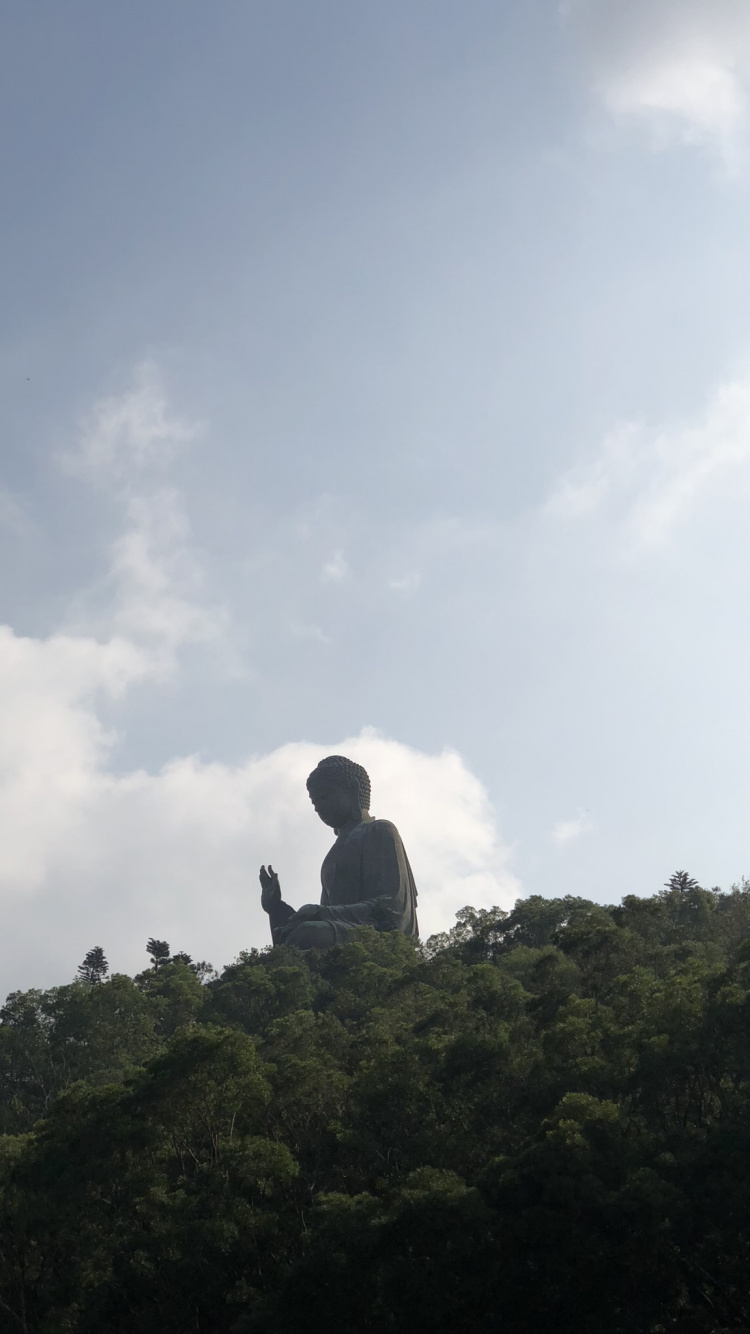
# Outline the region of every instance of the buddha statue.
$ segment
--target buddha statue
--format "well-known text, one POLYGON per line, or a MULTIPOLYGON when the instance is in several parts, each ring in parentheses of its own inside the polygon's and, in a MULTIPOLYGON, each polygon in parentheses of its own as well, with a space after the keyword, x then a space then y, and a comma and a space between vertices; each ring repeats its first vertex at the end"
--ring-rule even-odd
POLYGON ((288 944, 303 948, 325 949, 348 940, 355 929, 364 925, 417 938, 416 886, 399 833, 391 822, 370 816, 370 779, 362 766, 340 755, 323 758, 307 779, 307 789, 317 815, 336 833, 336 841, 324 859, 321 870, 322 891, 320 904, 306 904, 296 911, 282 900, 279 877, 270 864, 260 869, 261 904, 269 916, 273 945, 288 944))

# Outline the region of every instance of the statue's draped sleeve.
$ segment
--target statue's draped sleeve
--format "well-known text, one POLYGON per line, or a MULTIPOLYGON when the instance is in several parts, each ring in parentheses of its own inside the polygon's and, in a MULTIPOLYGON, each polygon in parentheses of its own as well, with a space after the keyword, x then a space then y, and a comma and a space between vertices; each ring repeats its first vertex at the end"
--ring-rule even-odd
POLYGON ((416 910, 416 886, 401 838, 395 826, 387 820, 374 820, 359 827, 357 839, 349 841, 346 851, 347 873, 338 877, 334 871, 333 884, 327 887, 324 881, 321 905, 323 919, 332 924, 337 944, 346 939, 354 927, 373 926, 381 930, 397 930, 415 938, 418 933, 416 910), (352 883, 352 857, 359 859, 358 891, 360 897, 355 901, 336 901, 350 896, 343 887, 352 883), (336 893, 339 883, 344 894, 336 893))

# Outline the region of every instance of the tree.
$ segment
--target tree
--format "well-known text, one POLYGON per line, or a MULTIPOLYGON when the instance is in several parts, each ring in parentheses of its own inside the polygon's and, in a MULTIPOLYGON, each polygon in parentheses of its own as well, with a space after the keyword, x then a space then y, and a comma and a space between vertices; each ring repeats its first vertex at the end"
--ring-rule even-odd
POLYGON ((170 961, 170 946, 168 942, 150 937, 147 943, 147 951, 151 958, 153 967, 156 969, 170 961))
MULTIPOLYGON (((212 964, 206 960, 195 962, 190 960, 189 965, 192 972, 202 981, 215 975, 215 971, 212 964)), ((190 959, 190 955, 186 957, 190 959)))
POLYGON ((89 1334, 183 1334, 188 1328, 218 1334, 382 1334, 742 1334, 750 1329, 750 1044, 750 883, 723 895, 678 878, 650 900, 630 896, 618 907, 573 898, 521 900, 511 912, 463 909, 456 928, 424 949, 398 934, 365 929, 344 945, 307 955, 291 947, 249 952, 203 985, 194 963, 150 939, 152 965, 134 980, 116 973, 104 987, 80 984, 10 995, 0 1013, 0 1308, 19 1329, 89 1334))
POLYGON ((665 888, 669 890, 673 894, 683 894, 691 890, 698 889, 700 884, 693 878, 683 869, 672 874, 667 882, 665 882, 665 888))
POLYGON ((212 964, 206 961, 194 962, 191 955, 184 951, 180 951, 170 954, 170 947, 167 941, 150 938, 147 944, 147 949, 151 957, 154 969, 159 969, 168 964, 181 963, 188 967, 198 978, 202 980, 213 975, 215 971, 212 964))
POLYGON ((98 946, 89 950, 77 971, 81 981, 94 984, 102 982, 109 971, 109 966, 102 947, 98 946))

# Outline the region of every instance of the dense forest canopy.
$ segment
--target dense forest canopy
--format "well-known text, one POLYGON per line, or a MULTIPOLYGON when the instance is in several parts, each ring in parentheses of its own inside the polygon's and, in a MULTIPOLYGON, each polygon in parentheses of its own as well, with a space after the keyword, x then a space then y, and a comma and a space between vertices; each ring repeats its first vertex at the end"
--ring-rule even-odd
POLYGON ((246 952, 220 974, 151 939, 151 965, 136 978, 109 973, 103 949, 94 946, 68 986, 10 994, 0 1016, 0 1326, 25 1331, 281 1334, 293 1331, 546 1332, 574 1334, 750 1330, 750 884, 720 894, 678 872, 660 894, 604 907, 579 898, 521 900, 512 912, 463 910, 453 931, 418 947, 397 934, 363 930, 353 943, 307 956, 290 948, 246 952))

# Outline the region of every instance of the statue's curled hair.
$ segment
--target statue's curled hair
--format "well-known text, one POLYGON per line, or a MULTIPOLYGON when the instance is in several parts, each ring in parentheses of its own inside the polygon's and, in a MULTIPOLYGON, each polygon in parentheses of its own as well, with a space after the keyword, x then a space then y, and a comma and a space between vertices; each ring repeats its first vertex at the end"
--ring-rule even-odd
POLYGON ((317 779, 324 779, 339 783, 356 791, 360 808, 369 812, 371 792, 370 780, 365 768, 344 756, 332 755, 322 759, 306 780, 308 791, 317 779))

